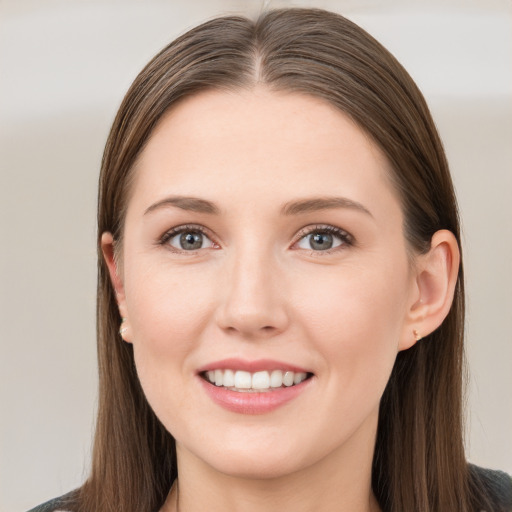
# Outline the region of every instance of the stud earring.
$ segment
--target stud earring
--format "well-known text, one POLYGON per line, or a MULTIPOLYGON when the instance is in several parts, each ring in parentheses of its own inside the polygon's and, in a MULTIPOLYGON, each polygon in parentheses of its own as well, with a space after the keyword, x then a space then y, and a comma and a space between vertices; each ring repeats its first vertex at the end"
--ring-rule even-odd
POLYGON ((119 334, 120 334, 122 338, 123 336, 127 330, 127 328, 124 324, 126 320, 126 318, 122 318, 121 324, 119 330, 119 334))
POLYGON ((422 339, 422 337, 419 332, 415 329, 413 330, 413 334, 414 336, 416 341, 418 341, 422 339))

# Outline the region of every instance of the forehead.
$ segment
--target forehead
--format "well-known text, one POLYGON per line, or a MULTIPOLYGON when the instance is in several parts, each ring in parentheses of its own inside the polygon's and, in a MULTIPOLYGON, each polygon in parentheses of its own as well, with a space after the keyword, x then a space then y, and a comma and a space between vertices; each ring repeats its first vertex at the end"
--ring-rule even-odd
POLYGON ((345 114, 321 99, 297 93, 274 92, 260 86, 254 89, 234 92, 208 91, 185 99, 166 113, 157 126, 136 165, 133 196, 146 197, 169 194, 201 195, 214 200, 252 199, 265 198, 277 202, 286 200, 289 195, 302 196, 344 194, 357 201, 373 201, 384 191, 394 196, 389 177, 391 172, 386 158, 372 140, 345 114))

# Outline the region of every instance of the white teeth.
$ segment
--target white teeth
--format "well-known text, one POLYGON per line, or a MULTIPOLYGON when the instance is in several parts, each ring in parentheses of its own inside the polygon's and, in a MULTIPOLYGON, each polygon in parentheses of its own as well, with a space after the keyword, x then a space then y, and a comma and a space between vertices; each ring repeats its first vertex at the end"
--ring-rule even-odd
POLYGON ((243 371, 236 371, 235 376, 235 387, 241 389, 250 389, 252 386, 252 380, 251 375, 249 372, 243 371))
POLYGON ((270 386, 270 377, 268 372, 266 371, 260 371, 262 372, 257 372, 253 374, 252 379, 252 388, 255 389, 268 389, 270 386))
POLYGON ((283 380, 283 384, 288 387, 293 385, 294 383, 294 372, 292 372, 288 371, 284 373, 283 380))
POLYGON ((230 370, 226 370, 224 371, 223 382, 223 386, 228 387, 234 387, 235 385, 235 375, 234 371, 230 370))
POLYGON ((237 391, 267 391, 273 388, 288 387, 299 384, 307 378, 307 373, 303 372, 298 372, 275 370, 270 373, 267 371, 261 371, 253 373, 239 370, 237 371, 229 369, 223 370, 217 369, 205 372, 205 377, 210 383, 237 391))
POLYGON ((307 375, 306 373, 302 372, 299 372, 295 373, 293 382, 295 385, 300 383, 301 382, 306 379, 307 375))
POLYGON ((283 382, 283 375, 281 370, 273 370, 270 376, 270 386, 273 388, 277 388, 282 386, 283 382))

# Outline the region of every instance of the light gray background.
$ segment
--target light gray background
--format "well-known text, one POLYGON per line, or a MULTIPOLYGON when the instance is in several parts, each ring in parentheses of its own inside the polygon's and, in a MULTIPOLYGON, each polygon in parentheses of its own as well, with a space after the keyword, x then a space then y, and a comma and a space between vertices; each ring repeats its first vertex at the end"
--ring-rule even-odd
POLYGON ((0 198, 1 202, 0 299, 0 511, 20 511, 79 485, 87 473, 96 397, 95 338, 95 219, 96 183, 103 145, 116 109, 133 78, 151 56, 179 33, 214 15, 228 12, 257 13, 264 4, 326 7, 340 12, 362 25, 394 53, 415 78, 431 106, 448 153, 462 211, 469 304, 468 319, 468 354, 471 372, 469 395, 468 449, 472 462, 512 472, 512 328, 512 209, 512 3, 508 0, 341 1, 275 2, 250 1, 78 0, 0 0, 0 198))

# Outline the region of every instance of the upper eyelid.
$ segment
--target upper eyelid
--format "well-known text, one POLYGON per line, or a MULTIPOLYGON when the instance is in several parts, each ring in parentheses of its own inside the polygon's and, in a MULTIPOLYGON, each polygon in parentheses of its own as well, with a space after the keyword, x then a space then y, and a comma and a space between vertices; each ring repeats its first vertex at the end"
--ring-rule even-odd
MULTIPOLYGON (((209 229, 201 225, 195 224, 184 224, 173 227, 167 230, 159 237, 158 242, 160 244, 164 244, 173 238, 181 233, 188 231, 195 231, 199 232, 209 238, 213 243, 218 244, 215 237, 211 233, 209 229)), ((192 253, 195 251, 182 251, 192 253)), ((175 249, 178 251, 180 249, 175 249)))
POLYGON ((210 236, 211 231, 207 228, 201 225, 197 224, 185 224, 179 225, 174 227, 167 230, 162 234, 161 239, 168 235, 169 236, 173 236, 180 233, 188 231, 198 231, 206 235, 210 236))
POLYGON ((294 244, 295 243, 304 237, 312 233, 319 231, 326 231, 336 235, 337 234, 353 241, 354 237, 347 231, 341 228, 332 225, 326 224, 317 224, 313 225, 306 226, 297 233, 294 244))
POLYGON ((292 249, 305 251, 311 256, 318 257, 322 256, 326 257, 330 255, 334 256, 334 255, 355 245, 355 239, 349 232, 339 227, 328 224, 319 225, 319 224, 303 227, 297 235, 291 246, 292 249), (295 248, 303 238, 313 233, 323 231, 338 237, 343 242, 339 245, 325 250, 320 250, 301 248, 295 248))

